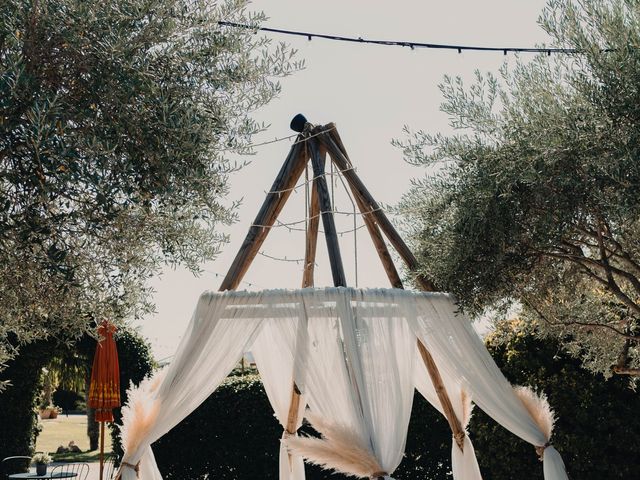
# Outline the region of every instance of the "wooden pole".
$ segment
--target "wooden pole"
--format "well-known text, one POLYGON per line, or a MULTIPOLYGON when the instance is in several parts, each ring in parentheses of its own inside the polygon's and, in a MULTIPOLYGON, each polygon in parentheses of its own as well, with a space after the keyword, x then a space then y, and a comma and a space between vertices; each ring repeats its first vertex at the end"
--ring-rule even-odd
MULTIPOLYGON (((335 164, 342 173, 349 184, 355 196, 360 197, 365 206, 369 207, 371 214, 375 219, 380 228, 388 238, 390 242, 403 259, 411 271, 416 271, 419 265, 417 260, 411 251, 402 239, 376 201, 353 169, 351 163, 338 146, 332 131, 328 133, 322 133, 317 137, 327 150, 335 164)), ((428 279, 423 276, 419 275, 415 278, 423 291, 436 291, 435 285, 428 279)), ((329 124, 322 128, 325 130, 335 130, 334 124, 329 124)))
MULTIPOLYGON (((417 261, 400 236, 381 210, 376 211, 380 213, 375 216, 376 222, 366 220, 369 216, 375 214, 370 209, 379 209, 378 204, 365 187, 351 168, 351 163, 345 148, 335 128, 330 131, 329 146, 328 148, 332 159, 336 165, 343 173, 348 182, 364 218, 386 272, 392 285, 396 288, 403 288, 399 278, 394 264, 378 228, 378 222, 386 225, 385 233, 408 265, 410 269, 415 270, 417 266, 417 261), (395 287, 399 283, 399 287, 395 287)), ((456 443, 461 450, 463 450, 465 432, 456 414, 445 386, 434 359, 423 343, 418 338, 417 347, 433 384, 456 443)), ((419 284, 422 289, 428 291, 435 291, 433 283, 427 279, 422 278, 419 284)), ((328 128, 333 124, 329 124, 324 128, 328 128)))
POLYGON ((104 422, 100 421, 100 461, 99 476, 100 480, 104 479, 103 478, 104 466, 104 451, 105 435, 104 428, 105 430, 104 422))
POLYGON ((302 287, 305 288, 314 286, 314 279, 315 263, 317 247, 317 241, 320 217, 320 205, 318 196, 317 185, 313 182, 311 197, 309 208, 309 220, 306 237, 305 260, 302 287))
POLYGON ((290 195, 292 189, 300 177, 305 167, 307 159, 303 143, 296 143, 291 149, 262 206, 219 289, 220 291, 235 290, 238 286, 267 236, 276 219, 290 195))
POLYGON ((288 434, 293 435, 297 432, 297 428, 296 428, 299 409, 300 407, 300 401, 301 393, 297 386, 294 382, 291 394, 291 398, 290 403, 287 420, 287 425, 286 430, 288 434))
POLYGON ((457 445, 462 451, 463 449, 465 432, 454 410, 449 396, 447 392, 436 364, 432 356, 425 346, 422 341, 418 339, 417 342, 418 349, 431 379, 442 407, 444 414, 448 422, 457 445))
POLYGON ((333 278, 334 286, 346 286, 346 278, 343 267, 335 224, 332 211, 332 206, 328 188, 324 174, 324 163, 319 145, 315 137, 312 137, 307 140, 309 147, 314 174, 320 208, 331 268, 333 278))
MULTIPOLYGON (((305 252, 305 263, 302 284, 303 288, 314 287, 314 275, 320 215, 320 207, 316 183, 313 182, 311 198, 309 209, 309 223, 307 229, 305 241, 306 245, 305 252)), ((297 431, 297 422, 300 406, 301 398, 301 393, 294 380, 292 387, 290 403, 288 413, 286 431, 289 435, 294 435, 297 431)), ((289 453, 289 462, 291 468, 291 456, 289 453)))

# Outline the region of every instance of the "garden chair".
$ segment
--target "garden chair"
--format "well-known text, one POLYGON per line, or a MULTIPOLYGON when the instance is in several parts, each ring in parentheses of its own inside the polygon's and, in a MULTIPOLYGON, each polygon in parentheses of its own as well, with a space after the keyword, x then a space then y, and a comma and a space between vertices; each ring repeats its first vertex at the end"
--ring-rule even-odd
POLYGON ((104 480, 112 480, 116 470, 116 455, 110 455, 106 457, 104 465, 104 480))
POLYGON ((0 463, 0 479, 4 480, 8 479, 8 475, 19 472, 25 472, 28 470, 31 460, 31 456, 24 456, 21 455, 17 456, 10 456, 2 459, 0 463))
POLYGON ((77 474, 76 480, 86 480, 88 476, 90 467, 88 463, 63 463, 52 466, 51 471, 52 477, 55 477, 54 473, 73 473, 77 474))

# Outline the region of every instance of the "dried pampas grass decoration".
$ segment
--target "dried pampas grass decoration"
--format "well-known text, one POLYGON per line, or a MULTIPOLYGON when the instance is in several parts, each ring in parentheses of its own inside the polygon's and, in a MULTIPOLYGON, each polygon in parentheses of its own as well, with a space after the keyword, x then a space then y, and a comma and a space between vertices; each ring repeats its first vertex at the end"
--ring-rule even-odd
POLYGON ((463 387, 460 392, 461 397, 462 411, 462 417, 461 422, 464 429, 466 430, 467 427, 471 418, 472 411, 474 406, 472 402, 471 396, 463 387))
POLYGON ((523 386, 514 387, 514 391, 538 426, 545 436, 546 440, 549 441, 553 432, 554 425, 556 420, 555 415, 549 404, 546 394, 536 394, 531 388, 523 386))
POLYGON ((153 377, 146 377, 136 388, 132 384, 128 392, 128 399, 126 404, 122 408, 122 413, 123 425, 121 429, 122 444, 125 452, 132 452, 136 450, 155 424, 158 417, 159 409, 159 401, 155 399, 154 394, 166 372, 165 370, 156 373, 153 377))
POLYGON ((331 469, 343 474, 356 477, 369 478, 376 474, 381 475, 382 468, 368 446, 363 444, 363 440, 344 425, 329 421, 319 416, 308 412, 307 417, 314 429, 321 434, 323 438, 301 437, 289 437, 283 440, 291 453, 304 458, 309 462, 317 465, 325 469, 331 469))

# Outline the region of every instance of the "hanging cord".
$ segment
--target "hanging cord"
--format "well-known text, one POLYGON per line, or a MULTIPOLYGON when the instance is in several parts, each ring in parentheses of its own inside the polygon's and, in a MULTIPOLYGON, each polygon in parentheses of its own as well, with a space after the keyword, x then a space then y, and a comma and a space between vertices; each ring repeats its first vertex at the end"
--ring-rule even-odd
MULTIPOLYGON (((340 173, 329 173, 325 172, 325 173, 315 176, 310 179, 306 179, 305 181, 294 186, 289 188, 277 190, 264 191, 265 194, 276 194, 280 195, 280 194, 293 191, 297 191, 297 189, 309 184, 313 183, 317 179, 323 177, 327 178, 333 175, 336 176, 340 173)), ((349 170, 356 170, 352 167, 338 172, 343 172, 349 170)))
POLYGON ((356 205, 350 191, 341 175, 337 175, 352 205, 353 213, 353 229, 352 229, 354 241, 354 259, 355 287, 358 288, 358 255, 357 230, 365 225, 357 226, 357 217, 358 213, 356 210, 356 205))
MULTIPOLYGON (((305 207, 304 205, 305 211, 305 239, 308 238, 308 231, 310 219, 309 218, 309 207, 310 203, 309 192, 309 166, 308 161, 305 166, 305 207)), ((305 150, 307 147, 305 143, 305 150)))
POLYGON ((274 256, 267 253, 263 251, 259 251, 258 254, 266 258, 276 261, 294 263, 299 264, 304 262, 306 260, 303 258, 288 258, 287 256, 281 257, 274 256))
MULTIPOLYGON (((217 278, 225 278, 225 275, 221 274, 220 273, 205 269, 202 270, 202 271, 213 275, 217 278)), ((257 287, 261 289, 265 289, 267 288, 253 283, 242 280, 240 283, 244 284, 250 287, 257 287)))
POLYGON ((330 172, 331 192, 331 202, 332 210, 335 210, 335 200, 334 185, 335 181, 334 174, 334 166, 332 161, 330 161, 330 172))
MULTIPOLYGON (((276 143, 292 139, 299 136, 299 134, 295 134, 287 136, 278 138, 276 137, 275 139, 259 143, 251 144, 245 146, 245 148, 253 148, 257 147, 276 143)), ((300 143, 304 142, 310 138, 318 136, 335 129, 337 127, 333 126, 313 134, 307 135, 297 141, 293 142, 291 146, 294 146, 300 143)))
MULTIPOLYGON (((306 220, 304 219, 296 221, 288 222, 283 222, 276 219, 276 225, 255 224, 251 224, 250 227, 255 227, 264 229, 268 229, 280 227, 288 227, 303 224, 306 220)), ((355 213, 352 211, 345 211, 329 210, 327 211, 321 211, 320 213, 308 218, 313 219, 322 216, 322 214, 327 213, 331 213, 335 215, 347 215, 351 216, 355 213)), ((360 212, 356 212, 356 215, 362 216, 367 215, 374 212, 384 210, 381 208, 376 208, 368 211, 364 214, 360 212)), ((341 233, 350 233, 353 231, 351 229, 341 233)), ((358 229, 362 228, 361 225, 358 229)))

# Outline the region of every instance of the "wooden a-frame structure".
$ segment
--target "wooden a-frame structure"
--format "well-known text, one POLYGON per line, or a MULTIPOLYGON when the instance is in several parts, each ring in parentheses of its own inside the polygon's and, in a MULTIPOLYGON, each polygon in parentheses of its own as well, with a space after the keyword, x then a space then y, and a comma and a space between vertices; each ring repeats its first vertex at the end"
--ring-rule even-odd
MULTIPOLYGON (((220 291, 233 290, 237 288, 273 226, 306 166, 311 161, 314 176, 309 210, 302 287, 314 287, 314 270, 320 217, 322 217, 334 286, 347 286, 325 173, 326 154, 346 180, 362 216, 392 287, 402 289, 403 285, 383 237, 383 233, 412 272, 418 269, 417 260, 354 170, 343 143, 333 123, 322 126, 313 126, 300 114, 292 122, 292 128, 300 132, 235 258, 219 289, 220 291)), ((424 344, 418 339, 418 348, 433 384, 457 445, 462 451, 465 433, 455 412, 435 362, 424 344)), ((286 432, 290 434, 296 434, 296 421, 300 404, 300 393, 294 382, 292 389, 286 432)), ((434 284, 423 276, 417 274, 416 283, 422 291, 436 291, 434 284)))

